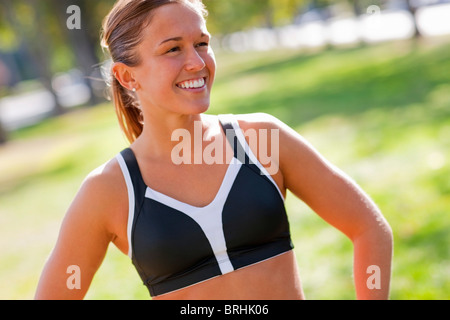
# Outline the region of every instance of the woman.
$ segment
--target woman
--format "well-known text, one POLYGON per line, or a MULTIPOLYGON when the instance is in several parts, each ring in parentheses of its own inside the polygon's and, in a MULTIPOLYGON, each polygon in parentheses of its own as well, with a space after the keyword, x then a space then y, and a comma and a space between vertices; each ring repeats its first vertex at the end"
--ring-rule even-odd
POLYGON ((35 298, 79 299, 84 297, 95 273, 104 258, 109 243, 113 242, 123 253, 129 255, 153 299, 304 299, 283 202, 287 189, 300 198, 324 219, 350 238, 354 246, 354 277, 357 299, 383 299, 388 297, 392 248, 392 234, 389 226, 375 205, 351 180, 326 161, 298 134, 275 118, 265 114, 216 116, 203 114, 209 106, 216 65, 205 23, 205 9, 200 0, 119 0, 105 20, 102 44, 108 49, 114 62, 112 68, 114 102, 121 127, 132 144, 116 157, 87 177, 67 213, 56 245, 43 271, 35 298), (67 267, 75 265, 81 274, 78 287, 69 289, 67 267), (369 285, 367 270, 374 266, 380 270, 379 284, 375 287, 369 285), (269 161, 262 161, 262 149, 272 156, 269 161), (186 138, 201 136, 201 145, 186 138))

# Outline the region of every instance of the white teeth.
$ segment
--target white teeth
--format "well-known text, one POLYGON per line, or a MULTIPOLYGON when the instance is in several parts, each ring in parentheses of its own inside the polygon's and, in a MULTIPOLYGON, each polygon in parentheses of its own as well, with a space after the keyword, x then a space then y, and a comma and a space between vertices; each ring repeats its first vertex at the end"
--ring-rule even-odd
POLYGON ((185 89, 189 89, 200 88, 204 86, 205 82, 204 78, 202 78, 195 80, 191 80, 183 82, 177 85, 181 88, 185 89))

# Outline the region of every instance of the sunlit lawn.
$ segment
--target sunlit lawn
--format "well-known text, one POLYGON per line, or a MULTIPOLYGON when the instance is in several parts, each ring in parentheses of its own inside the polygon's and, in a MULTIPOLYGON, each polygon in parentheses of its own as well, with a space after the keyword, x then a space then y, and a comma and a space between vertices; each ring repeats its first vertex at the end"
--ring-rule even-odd
MULTIPOLYGON (((450 299, 450 264, 449 255, 450 233, 450 72, 450 45, 413 47, 411 42, 352 49, 331 50, 320 53, 310 54, 291 51, 244 54, 218 54, 219 68, 210 113, 242 113, 263 111, 273 114, 290 125, 307 138, 322 154, 349 174, 369 193, 380 207, 394 231, 395 243, 391 299, 450 299)), ((107 103, 91 109, 82 109, 13 134, 11 142, 0 148, 0 299, 32 299, 42 267, 55 242, 62 217, 86 174, 109 159, 127 145, 125 139, 119 131, 111 105, 107 103)), ((321 220, 306 206, 289 193, 287 203, 295 248, 305 293, 308 299, 351 299, 355 297, 352 279, 352 245, 344 236, 321 220)), ((87 299, 148 299, 148 294, 128 258, 112 246, 93 282, 87 299)))

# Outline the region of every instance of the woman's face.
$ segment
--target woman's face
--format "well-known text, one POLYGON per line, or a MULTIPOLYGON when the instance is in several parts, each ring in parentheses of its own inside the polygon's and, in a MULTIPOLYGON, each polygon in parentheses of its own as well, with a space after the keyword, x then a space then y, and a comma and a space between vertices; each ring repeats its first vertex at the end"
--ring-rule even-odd
POLYGON ((138 66, 132 68, 137 85, 137 90, 145 120, 145 114, 157 108, 161 110, 183 114, 197 114, 207 110, 210 103, 210 94, 215 75, 215 60, 213 52, 209 45, 210 39, 203 17, 185 5, 174 3, 159 8, 154 11, 150 23, 144 31, 144 36, 143 40, 137 49, 141 62, 138 66))

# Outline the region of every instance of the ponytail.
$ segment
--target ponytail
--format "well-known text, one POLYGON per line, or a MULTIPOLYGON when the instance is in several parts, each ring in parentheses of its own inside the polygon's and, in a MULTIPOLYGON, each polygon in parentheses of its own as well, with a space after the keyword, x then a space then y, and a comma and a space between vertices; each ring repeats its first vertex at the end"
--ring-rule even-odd
POLYGON ((138 103, 135 97, 125 89, 114 76, 112 79, 112 90, 113 100, 115 107, 116 114, 121 128, 130 143, 133 143, 136 139, 142 133, 143 127, 143 119, 141 110, 139 108, 138 103))

